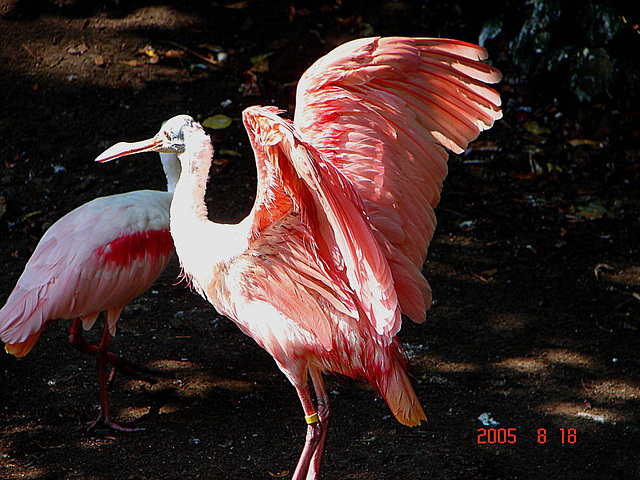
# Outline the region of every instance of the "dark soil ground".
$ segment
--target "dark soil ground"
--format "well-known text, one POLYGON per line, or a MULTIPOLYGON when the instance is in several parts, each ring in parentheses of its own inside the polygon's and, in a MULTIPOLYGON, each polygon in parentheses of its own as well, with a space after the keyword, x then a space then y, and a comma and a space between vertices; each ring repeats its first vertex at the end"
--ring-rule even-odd
MULTIPOLYGON (((640 479, 640 282, 632 266, 640 264, 640 111, 611 90, 585 103, 572 98, 559 76, 555 90, 541 91, 534 82, 514 81, 509 46, 529 11, 516 9, 507 29, 487 44, 494 63, 506 73, 498 88, 503 96, 506 116, 462 155, 453 157, 438 213, 439 223, 424 271, 434 291, 434 303, 423 326, 406 323, 399 335, 407 348, 413 382, 430 421, 412 430, 397 423, 382 400, 367 386, 344 378, 326 377, 334 413, 323 465, 325 479, 640 479), (477 418, 487 412, 499 425, 485 427, 477 418), (621 270, 593 270, 603 262, 621 270)), ((0 23, 0 304, 7 298, 43 231, 64 214, 94 197, 144 188, 164 188, 161 166, 153 156, 98 165, 92 159, 113 142, 147 138, 174 114, 187 113, 202 120, 219 113, 234 119, 229 127, 211 132, 218 153, 208 201, 213 219, 236 222, 249 212, 255 189, 253 158, 239 117, 245 106, 273 103, 292 112, 296 81, 313 61, 342 42, 365 35, 445 36, 476 42, 484 22, 504 14, 501 7, 456 7, 440 2, 354 2, 325 0, 306 5, 290 2, 103 1, 52 0, 39 2, 3 0, 0 23)), ((152 289, 125 309, 111 350, 160 372, 154 384, 117 376, 109 397, 115 417, 133 419, 145 432, 87 435, 86 429, 97 414, 98 392, 95 360, 76 352, 67 341, 68 320, 48 328, 32 352, 21 360, 0 354, 0 477, 10 479, 205 479, 290 477, 304 440, 305 427, 296 393, 266 353, 177 279, 178 267, 174 261, 152 289)), ((97 326, 86 337, 97 342, 101 328, 97 326)))

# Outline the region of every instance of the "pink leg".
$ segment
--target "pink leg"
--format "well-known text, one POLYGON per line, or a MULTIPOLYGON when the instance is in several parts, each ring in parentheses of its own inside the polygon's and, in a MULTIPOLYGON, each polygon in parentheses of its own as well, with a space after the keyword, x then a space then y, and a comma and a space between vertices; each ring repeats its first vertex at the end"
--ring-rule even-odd
MULTIPOLYGON (((150 381, 139 374, 144 373, 152 373, 150 370, 135 364, 111 352, 107 352, 107 360, 114 368, 109 377, 109 383, 113 380, 116 368, 130 377, 145 381, 150 381)), ((69 329, 69 340, 73 347, 80 351, 84 352, 97 357, 99 354, 99 348, 94 345, 90 344, 84 339, 83 334, 82 321, 77 317, 69 329)))
POLYGON ((308 478, 309 468, 317 447, 323 435, 322 426, 320 422, 307 385, 305 384, 302 386, 295 386, 304 410, 308 425, 304 447, 292 478, 292 480, 304 480, 308 478))
POLYGON ((331 411, 328 397, 325 390, 321 372, 314 368, 310 368, 310 372, 316 396, 318 407, 319 424, 321 425, 322 434, 312 458, 310 467, 306 479, 311 480, 318 478, 323 450, 328 430, 328 426, 331 415, 331 411))
POLYGON ((112 420, 110 415, 107 391, 107 377, 106 373, 107 365, 110 361, 108 349, 108 345, 110 341, 111 336, 109 331, 108 324, 106 324, 99 347, 97 347, 97 354, 99 370, 100 404, 100 411, 98 417, 89 428, 88 432, 92 432, 100 425, 104 425, 115 430, 128 432, 145 430, 142 428, 134 428, 126 427, 112 420))

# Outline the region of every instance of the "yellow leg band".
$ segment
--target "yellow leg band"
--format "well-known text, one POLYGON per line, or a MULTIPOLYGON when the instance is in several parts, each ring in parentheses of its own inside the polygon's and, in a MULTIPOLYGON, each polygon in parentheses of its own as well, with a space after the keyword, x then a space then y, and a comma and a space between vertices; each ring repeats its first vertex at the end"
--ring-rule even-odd
POLYGON ((318 422, 319 421, 319 417, 317 412, 310 415, 305 416, 306 423, 310 425, 318 422))

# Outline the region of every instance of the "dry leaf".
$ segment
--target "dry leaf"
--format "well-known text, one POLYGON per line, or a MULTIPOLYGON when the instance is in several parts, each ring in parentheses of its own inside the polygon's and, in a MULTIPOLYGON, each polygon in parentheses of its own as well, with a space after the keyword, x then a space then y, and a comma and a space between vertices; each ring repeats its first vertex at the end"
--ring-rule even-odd
POLYGON ((219 150, 219 152, 220 156, 228 156, 237 157, 241 157, 242 155, 238 152, 234 150, 224 149, 219 150))
POLYGON ((101 67, 105 65, 105 61, 102 55, 97 55, 93 60, 95 65, 101 67))
POLYGON ((85 53, 89 50, 89 48, 85 43, 70 47, 67 49, 67 53, 75 55, 81 55, 85 53))
POLYGON ((21 220, 23 221, 33 216, 38 215, 42 213, 42 211, 38 210, 27 213, 23 216, 21 220))
POLYGON ((335 19, 342 24, 342 25, 347 26, 353 22, 356 18, 355 15, 350 16, 345 18, 337 17, 336 15, 335 19))
POLYGON ((164 53, 165 58, 174 59, 179 59, 184 57, 186 53, 182 51, 177 49, 171 49, 164 53))
POLYGON ((202 122, 202 125, 208 128, 215 129, 224 129, 230 126, 232 122, 231 118, 225 115, 221 114, 217 114, 207 118, 202 122))
POLYGON ((225 4, 223 8, 232 9, 243 9, 249 6, 251 2, 250 0, 246 0, 244 1, 234 2, 225 4))
POLYGON ((525 131, 526 130, 530 133, 537 136, 547 134, 551 133, 550 132, 550 131, 547 127, 541 126, 538 122, 534 121, 529 121, 524 124, 525 131))
POLYGON ((490 277, 494 276, 497 272, 498 270, 495 268, 491 268, 493 269, 483 270, 481 273, 482 276, 486 277, 490 277))
POLYGON ((567 142, 570 146, 575 147, 585 145, 590 146, 596 148, 602 148, 604 147, 604 143, 600 141, 596 141, 587 139, 572 139, 567 142))
POLYGON ((212 164, 215 165, 220 168, 226 166, 229 162, 229 160, 225 158, 218 157, 214 157, 212 160, 212 164))
POLYGON ((156 52, 154 48, 149 45, 146 45, 141 51, 140 53, 144 53, 146 55, 151 58, 158 58, 158 54, 156 52))
POLYGON ((572 213, 566 216, 573 221, 585 221, 601 219, 606 216, 613 217, 612 213, 607 210, 602 204, 595 201, 583 206, 572 206, 568 209, 572 213))
POLYGON ((274 473, 270 471, 269 472, 270 476, 274 478, 283 478, 289 475, 290 471, 289 470, 285 470, 283 471, 278 473, 274 473))
POLYGON ((270 52, 258 55, 251 58, 250 59, 253 65, 251 71, 258 73, 265 73, 269 72, 269 65, 268 58, 275 52, 270 52))

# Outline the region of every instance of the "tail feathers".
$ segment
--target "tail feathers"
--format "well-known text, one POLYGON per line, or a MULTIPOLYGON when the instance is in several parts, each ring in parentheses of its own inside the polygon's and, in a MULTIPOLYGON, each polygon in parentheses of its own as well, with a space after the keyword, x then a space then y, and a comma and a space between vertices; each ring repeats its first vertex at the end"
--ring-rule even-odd
POLYGON ((25 355, 32 348, 47 320, 43 305, 47 299, 33 293, 33 291, 25 290, 17 286, 10 296, 6 304, 0 311, 0 339, 7 343, 7 349, 10 353, 17 352, 22 352, 21 356, 25 355))
POLYGON ((368 379, 383 397, 397 420, 401 423, 408 426, 418 426, 422 421, 426 421, 426 416, 422 408, 408 376, 405 362, 400 349, 399 342, 394 342, 386 348, 393 351, 385 361, 385 368, 372 378, 368 379))
POLYGON ((5 349, 8 353, 13 355, 17 357, 22 357, 29 353, 37 341, 41 334, 42 330, 40 330, 33 334, 28 337, 25 341, 11 344, 9 343, 5 344, 5 349))

